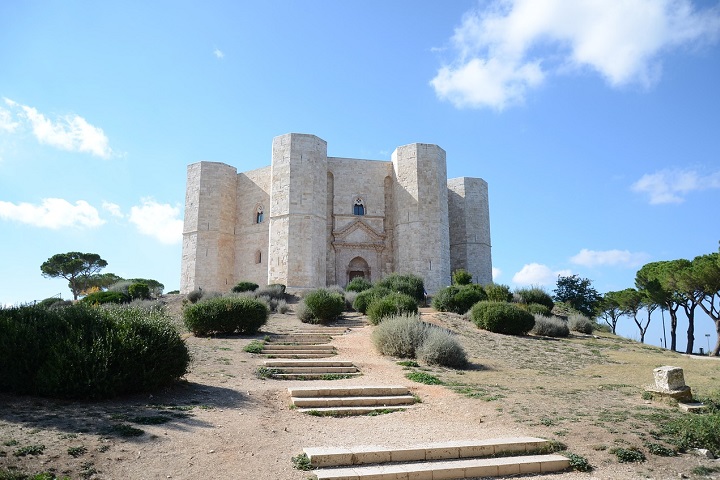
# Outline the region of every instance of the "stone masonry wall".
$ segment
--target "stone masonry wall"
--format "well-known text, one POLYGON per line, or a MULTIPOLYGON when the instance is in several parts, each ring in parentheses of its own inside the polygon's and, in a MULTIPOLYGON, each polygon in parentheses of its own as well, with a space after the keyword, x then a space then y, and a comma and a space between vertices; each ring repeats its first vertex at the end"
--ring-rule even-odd
POLYGON ((268 264, 270 193, 270 166, 238 174, 237 201, 237 211, 235 233, 235 250, 236 254, 235 269, 236 283, 240 281, 252 281, 261 287, 267 284, 268 278, 268 264), (263 210, 263 219, 262 223, 257 223, 257 214, 259 208, 263 210))

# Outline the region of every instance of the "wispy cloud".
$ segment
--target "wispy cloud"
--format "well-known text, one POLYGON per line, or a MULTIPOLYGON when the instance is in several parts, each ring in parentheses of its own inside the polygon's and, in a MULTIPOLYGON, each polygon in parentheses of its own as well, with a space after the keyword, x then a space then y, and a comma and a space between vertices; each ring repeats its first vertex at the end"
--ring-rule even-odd
POLYGON ((19 123, 13 120, 13 116, 11 111, 0 107, 0 129, 5 131, 11 133, 15 132, 19 126, 19 123))
POLYGON ((42 228, 57 229, 68 227, 93 228, 98 227, 105 223, 99 216, 98 211, 84 200, 76 201, 74 205, 66 200, 57 198, 43 199, 39 206, 28 203, 22 203, 16 204, 9 202, 0 201, 0 219, 15 221, 42 228))
POLYGON ((120 218, 124 218, 125 216, 122 212, 120 206, 114 203, 108 202, 106 202, 106 201, 102 203, 102 208, 107 211, 114 217, 120 218))
POLYGON ((643 252, 631 252, 627 250, 616 250, 596 251, 587 249, 583 249, 569 260, 574 264, 587 267, 608 266, 635 267, 641 266, 649 260, 650 256, 643 252))
POLYGON ((531 263, 523 266, 521 270, 514 275, 512 279, 512 283, 518 285, 529 285, 550 286, 556 284, 558 276, 568 276, 573 273, 569 270, 554 270, 545 265, 536 263, 531 263))
POLYGON ((143 198, 141 206, 132 206, 129 217, 129 221, 135 225, 140 233, 150 236, 163 243, 168 244, 176 244, 182 241, 183 220, 179 218, 180 216, 180 208, 169 204, 160 204, 150 198, 143 198))
POLYGON ((494 267, 492 267, 492 277, 493 281, 495 281, 499 279, 502 274, 502 270, 498 268, 494 267))
MULTIPOLYGON (((53 121, 33 107, 20 104, 10 99, 4 98, 6 105, 16 110, 18 120, 27 122, 31 128, 34 136, 41 143, 65 150, 70 151, 88 153, 103 158, 110 158, 113 152, 109 145, 109 140, 102 129, 92 125, 79 115, 73 114, 62 116, 53 121)), ((16 130, 20 122, 15 122, 12 132, 16 130)), ((3 121, 0 117, 0 125, 3 121)))
POLYGON ((649 195, 649 203, 653 205, 672 203, 681 203, 685 201, 685 196, 691 192, 720 188, 720 171, 704 174, 698 172, 694 170, 663 170, 655 173, 643 175, 640 179, 631 186, 632 191, 649 195))
POLYGON ((715 42, 720 34, 720 7, 696 11, 691 0, 632 0, 620 2, 607 2, 592 0, 494 0, 482 4, 484 8, 467 12, 451 38, 456 56, 449 64, 442 67, 431 82, 439 98, 448 100, 458 107, 488 107, 500 110, 523 101, 528 91, 541 85, 549 75, 589 69, 601 74, 611 86, 620 86, 634 83, 649 87, 659 79, 662 65, 660 54, 675 46, 715 42))
POLYGON ((217 48, 215 48, 213 52, 213 54, 216 58, 221 59, 222 59, 226 56, 225 55, 222 51, 217 48))

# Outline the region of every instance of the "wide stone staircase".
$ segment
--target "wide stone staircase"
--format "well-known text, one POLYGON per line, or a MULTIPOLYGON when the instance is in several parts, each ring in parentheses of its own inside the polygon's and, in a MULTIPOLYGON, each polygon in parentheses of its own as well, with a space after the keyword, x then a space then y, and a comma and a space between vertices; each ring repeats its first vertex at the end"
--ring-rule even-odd
POLYGON ((412 407, 418 401, 405 386, 340 386, 338 387, 312 387, 292 388, 288 389, 292 405, 300 412, 334 416, 353 415, 363 415, 404 409, 412 407))
POLYGON ((547 440, 531 437, 515 437, 485 440, 450 442, 395 448, 370 447, 332 448, 305 448, 304 452, 307 456, 318 480, 417 480, 454 479, 481 477, 492 477, 554 472, 567 469, 570 465, 569 459, 561 455, 540 453, 549 450, 551 445, 547 440))

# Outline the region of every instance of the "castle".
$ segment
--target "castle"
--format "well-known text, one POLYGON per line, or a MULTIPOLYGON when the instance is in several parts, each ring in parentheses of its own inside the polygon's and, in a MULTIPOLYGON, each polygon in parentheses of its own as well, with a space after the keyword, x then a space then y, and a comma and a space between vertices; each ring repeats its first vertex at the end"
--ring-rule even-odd
POLYGON ((199 287, 207 291, 229 291, 238 281, 251 281, 261 285, 283 283, 292 291, 335 285, 345 286, 352 278, 363 277, 373 282, 393 272, 417 274, 424 279, 426 289, 430 294, 451 283, 451 271, 462 268, 472 273, 474 283, 492 283, 491 251, 487 184, 483 179, 463 177, 447 180, 445 151, 436 145, 416 143, 398 147, 393 153, 391 161, 363 160, 327 156, 327 142, 313 135, 291 133, 273 138, 271 166, 240 173, 234 167, 218 162, 201 162, 188 165, 181 271, 181 293, 187 293, 199 287))

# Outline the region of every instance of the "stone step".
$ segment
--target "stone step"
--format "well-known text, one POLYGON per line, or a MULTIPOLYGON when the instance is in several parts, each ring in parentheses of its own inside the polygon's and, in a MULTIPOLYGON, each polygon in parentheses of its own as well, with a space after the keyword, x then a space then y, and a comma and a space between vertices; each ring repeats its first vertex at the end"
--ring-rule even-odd
POLYGON ((299 408, 322 408, 345 407, 378 406, 386 406, 384 407, 403 405, 411 405, 415 403, 415 398, 411 395, 397 395, 379 396, 364 396, 352 397, 348 396, 332 397, 328 396, 314 397, 291 397, 292 404, 299 408))
POLYGON ((314 467, 323 467, 349 465, 374 464, 397 462, 440 460, 486 457, 498 455, 534 453, 550 446, 550 442, 544 439, 533 437, 510 437, 482 440, 458 441, 424 444, 400 448, 372 447, 326 448, 305 448, 304 451, 314 467))
POLYGON ((347 367, 327 367, 317 366, 315 367, 274 367, 274 369, 279 371, 279 373, 292 374, 311 374, 315 373, 317 374, 340 373, 355 373, 359 371, 355 366, 347 367))
POLYGON ((293 367, 351 367, 356 368, 352 361, 336 360, 268 360, 263 363, 263 365, 270 368, 293 367))
POLYGON ((304 397, 337 397, 348 396, 352 397, 365 396, 409 395, 410 391, 407 387, 394 385, 395 386, 372 386, 316 387, 297 387, 288 389, 290 396, 295 398, 304 397))
POLYGON ((445 460, 431 462, 407 463, 352 467, 346 468, 326 468, 318 469, 313 472, 318 480, 410 480, 461 479, 465 478, 506 476, 524 474, 557 472, 569 468, 569 459, 561 455, 552 454, 550 455, 534 455, 518 457, 485 458, 469 459, 445 460))
POLYGON ((335 356, 335 352, 331 351, 323 350, 267 350, 263 349, 261 353, 263 355, 273 356, 282 355, 290 355, 294 356, 300 354, 316 354, 323 355, 325 358, 335 356))
POLYGON ((322 407, 316 408, 297 408, 296 412, 332 416, 348 416, 372 414, 374 412, 381 412, 386 413, 389 411, 403 411, 409 408, 413 408, 415 405, 405 405, 396 407, 378 406, 345 407, 332 407, 326 408, 322 407))
POLYGON ((305 350, 328 351, 334 351, 335 347, 331 345, 327 344, 316 345, 308 344, 265 344, 263 350, 271 350, 275 351, 286 350, 305 350))
POLYGON ((268 338, 267 342, 270 343, 326 343, 330 342, 332 339, 332 335, 317 335, 295 334, 290 334, 288 335, 275 335, 268 338))
POLYGON ((272 378, 280 380, 331 380, 339 378, 347 378, 361 376, 361 372, 352 372, 348 373, 276 373, 272 375, 272 378), (333 377, 334 376, 342 376, 340 377, 333 377))
POLYGON ((297 359, 314 359, 331 357, 335 355, 334 353, 325 352, 319 353, 286 353, 288 352, 280 353, 267 353, 263 352, 262 355, 267 355, 274 358, 297 359))

